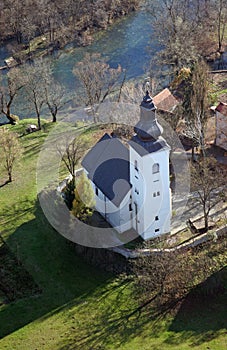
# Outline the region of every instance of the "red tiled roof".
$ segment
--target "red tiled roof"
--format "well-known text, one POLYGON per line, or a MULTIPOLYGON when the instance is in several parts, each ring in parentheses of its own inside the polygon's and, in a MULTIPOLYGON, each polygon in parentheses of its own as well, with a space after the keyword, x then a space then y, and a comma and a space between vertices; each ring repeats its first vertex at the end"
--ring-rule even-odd
POLYGON ((222 102, 220 102, 218 106, 217 106, 215 110, 222 114, 222 115, 227 116, 227 104, 222 102))
POLYGON ((179 102, 173 95, 168 88, 163 89, 160 93, 153 97, 153 101, 157 109, 169 112, 172 112, 179 103, 179 102))

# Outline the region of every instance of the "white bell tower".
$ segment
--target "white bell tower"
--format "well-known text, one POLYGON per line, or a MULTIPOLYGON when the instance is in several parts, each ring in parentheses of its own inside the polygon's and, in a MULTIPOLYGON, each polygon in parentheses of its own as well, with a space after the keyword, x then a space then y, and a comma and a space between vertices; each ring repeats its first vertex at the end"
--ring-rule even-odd
POLYGON ((157 121, 156 116, 156 108, 148 91, 147 91, 140 106, 140 119, 134 128, 135 134, 129 142, 130 176, 130 182, 132 186, 132 203, 131 205, 133 214, 132 227, 146 240, 170 232, 171 210, 171 195, 169 175, 169 158, 170 148, 163 137, 161 135, 163 130, 157 121))

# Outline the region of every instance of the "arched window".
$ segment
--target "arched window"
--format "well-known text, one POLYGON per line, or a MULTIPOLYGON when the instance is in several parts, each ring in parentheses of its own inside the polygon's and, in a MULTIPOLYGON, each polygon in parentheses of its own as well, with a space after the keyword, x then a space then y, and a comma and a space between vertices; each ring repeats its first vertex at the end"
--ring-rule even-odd
POLYGON ((159 163, 155 163, 154 165, 153 163, 152 172, 154 174, 159 172, 159 167, 160 169, 159 163))

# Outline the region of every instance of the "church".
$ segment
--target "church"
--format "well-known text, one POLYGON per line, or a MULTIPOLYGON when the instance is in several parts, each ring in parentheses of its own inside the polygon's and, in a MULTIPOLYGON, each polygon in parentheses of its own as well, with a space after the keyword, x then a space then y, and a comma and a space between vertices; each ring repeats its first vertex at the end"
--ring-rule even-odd
POLYGON ((93 187, 96 204, 95 209, 120 233, 133 229, 145 240, 147 240, 170 232, 171 214, 171 195, 169 175, 169 159, 170 147, 162 136, 163 130, 156 117, 156 107, 148 90, 140 105, 140 119, 133 129, 135 133, 126 146, 119 138, 105 133, 103 136, 85 156, 82 161, 82 165, 93 187))

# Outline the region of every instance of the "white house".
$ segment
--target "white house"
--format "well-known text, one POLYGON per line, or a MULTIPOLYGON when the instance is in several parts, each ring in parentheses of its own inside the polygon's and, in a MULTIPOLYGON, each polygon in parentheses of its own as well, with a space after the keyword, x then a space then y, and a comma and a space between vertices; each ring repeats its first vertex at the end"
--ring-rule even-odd
POLYGON ((82 165, 92 183, 95 195, 96 203, 96 210, 120 233, 133 229, 146 240, 170 232, 171 208, 171 195, 169 177, 169 156, 170 148, 166 142, 161 136, 162 132, 162 128, 158 123, 156 117, 156 108, 151 97, 150 97, 148 90, 140 106, 140 119, 134 128, 135 133, 126 147, 118 138, 105 134, 91 150, 87 154, 82 161, 82 165))
POLYGON ((227 150, 227 104, 222 102, 221 101, 215 109, 216 115, 216 139, 215 141, 216 145, 226 150, 227 150))

